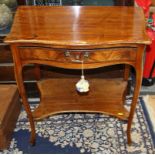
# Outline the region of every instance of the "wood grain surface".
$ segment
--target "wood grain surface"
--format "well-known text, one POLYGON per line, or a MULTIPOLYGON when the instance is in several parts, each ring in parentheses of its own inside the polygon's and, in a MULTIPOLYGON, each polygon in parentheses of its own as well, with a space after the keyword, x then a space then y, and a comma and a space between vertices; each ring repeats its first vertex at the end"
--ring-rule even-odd
POLYGON ((33 113, 34 118, 37 120, 44 118, 53 114, 61 113, 66 112, 94 112, 103 113, 115 116, 121 119, 126 120, 128 119, 129 113, 125 108, 124 106, 123 95, 127 87, 127 82, 121 79, 111 79, 113 80, 107 79, 89 79, 90 85, 90 91, 87 93, 83 94, 79 94, 76 90, 75 86, 77 82, 80 79, 74 78, 70 78, 65 79, 51 79, 45 80, 38 82, 38 86, 41 94, 41 101, 39 106, 33 113))
POLYGON ((128 7, 112 7, 80 6, 55 6, 51 7, 39 6, 20 6, 17 11, 15 17, 14 23, 10 34, 6 37, 5 42, 11 43, 39 43, 48 44, 59 47, 74 47, 85 46, 89 47, 89 45, 100 48, 107 44, 132 43, 143 43, 148 44, 151 42, 145 32, 145 21, 144 17, 143 12, 140 8, 128 7))
POLYGON ((131 127, 134 114, 141 85, 142 77, 143 55, 146 44, 151 44, 150 40, 146 34, 145 25, 145 20, 143 12, 140 8, 130 7, 109 7, 77 6, 57 6, 53 7, 33 6, 18 7, 11 33, 6 37, 5 42, 10 44, 13 56, 16 80, 22 100, 30 122, 31 130, 31 137, 30 142, 34 145, 36 136, 34 119, 43 118, 52 114, 63 112, 79 111, 84 112, 101 112, 115 116, 124 119, 128 119, 127 132, 127 138, 128 144, 131 144, 131 127), (94 92, 95 96, 92 93, 88 94, 88 99, 74 95, 69 97, 65 101, 67 92, 71 92, 68 95, 73 93, 67 80, 60 79, 50 82, 46 80, 45 84, 46 88, 39 87, 41 94, 41 102, 38 109, 32 114, 27 98, 26 90, 24 84, 23 69, 25 65, 31 64, 35 65, 34 73, 37 80, 41 78, 40 70, 38 64, 59 67, 62 69, 81 69, 81 61, 84 61, 83 65, 85 69, 91 69, 120 64, 124 64, 125 66, 124 76, 122 81, 118 86, 118 82, 113 79, 111 82, 103 82, 99 78, 91 85, 96 91, 94 92), (124 109, 124 104, 126 93, 126 84, 128 80, 130 71, 130 65, 134 68, 136 73, 135 84, 131 106, 129 113, 124 109), (59 86, 65 86, 65 89, 57 89, 60 87, 56 84, 62 84, 59 86), (101 82, 102 84, 105 89, 102 89, 101 82))

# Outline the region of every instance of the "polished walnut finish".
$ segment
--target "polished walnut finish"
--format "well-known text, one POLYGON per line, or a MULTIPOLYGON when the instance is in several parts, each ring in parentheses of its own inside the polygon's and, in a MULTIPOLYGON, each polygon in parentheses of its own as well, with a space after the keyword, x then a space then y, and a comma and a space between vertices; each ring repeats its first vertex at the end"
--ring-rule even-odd
POLYGON ((76 6, 68 7, 57 6, 53 7, 33 6, 27 6, 23 7, 19 7, 17 11, 11 32, 4 41, 11 45, 12 52, 15 65, 15 74, 20 94, 22 98, 23 104, 28 115, 31 127, 31 143, 34 144, 35 140, 35 129, 34 120, 42 119, 52 114, 64 112, 99 112, 108 114, 124 120, 128 120, 127 132, 128 144, 131 144, 131 137, 130 132, 132 122, 141 84, 142 70, 142 60, 145 44, 149 44, 150 41, 145 31, 145 21, 143 13, 140 8, 128 7, 95 7, 89 6, 85 7, 76 6), (78 94, 74 87, 76 79, 49 79, 37 82, 41 95, 41 101, 39 107, 32 113, 29 106, 23 80, 23 67, 28 64, 36 64, 35 74, 37 79, 41 79, 38 64, 46 64, 46 65, 69 69, 80 69, 82 60, 84 63, 84 69, 90 69, 119 64, 125 64, 124 78, 122 79, 111 80, 97 79, 90 79, 90 92, 87 94, 78 94), (124 106, 126 92, 127 82, 130 70, 130 66, 134 66, 136 73, 136 82, 131 106, 130 111, 127 111, 124 106))
POLYGON ((33 115, 34 119, 39 120, 53 114, 65 112, 93 112, 104 113, 115 116, 123 120, 127 120, 129 115, 129 113, 123 105, 124 99, 123 101, 124 90, 125 90, 127 86, 127 82, 121 79, 116 79, 114 80, 108 79, 102 80, 104 79, 89 79, 90 85, 91 85, 90 90, 88 93, 84 94, 80 94, 76 91, 75 86, 75 85, 79 79, 75 78, 71 79, 69 78, 65 78, 67 79, 60 79, 62 80, 54 79, 49 79, 41 81, 38 84, 39 89, 41 93, 41 100, 40 104, 37 108, 33 113, 33 115), (60 88, 65 88, 63 89, 60 88), (111 94, 109 95, 106 94, 111 94), (112 96, 113 98, 110 97, 112 96))
POLYGON ((102 48, 106 45, 126 43, 141 43, 148 44, 149 42, 148 38, 144 30, 145 30, 144 16, 141 9, 137 8, 127 7, 98 7, 72 6, 74 7, 69 6, 45 7, 47 6, 41 7, 43 6, 31 7, 23 6, 18 9, 15 17, 15 21, 11 30, 11 34, 7 36, 7 42, 12 43, 33 43, 48 44, 53 47, 60 48, 71 48, 75 49, 84 48, 102 48))

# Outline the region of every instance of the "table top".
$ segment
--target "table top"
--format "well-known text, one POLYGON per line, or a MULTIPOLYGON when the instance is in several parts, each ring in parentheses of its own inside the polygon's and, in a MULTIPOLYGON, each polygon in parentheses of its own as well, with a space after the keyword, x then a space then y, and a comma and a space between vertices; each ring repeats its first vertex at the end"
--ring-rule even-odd
POLYGON ((145 29, 145 20, 143 12, 140 8, 132 7, 121 7, 111 6, 107 7, 103 6, 20 6, 17 11, 15 17, 12 28, 10 34, 6 37, 5 42, 10 43, 38 43, 45 44, 56 45, 60 47, 70 46, 74 47, 83 46, 93 46, 98 48, 102 47, 106 44, 120 44, 129 43, 146 44, 150 44, 150 40, 147 35, 145 29))

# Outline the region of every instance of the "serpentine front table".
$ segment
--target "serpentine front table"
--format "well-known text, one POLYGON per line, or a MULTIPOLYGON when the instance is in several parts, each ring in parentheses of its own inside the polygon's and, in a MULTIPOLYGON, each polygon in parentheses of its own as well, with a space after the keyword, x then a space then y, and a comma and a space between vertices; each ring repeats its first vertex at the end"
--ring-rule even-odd
MULTIPOLYGON (((142 76, 142 61, 144 49, 146 44, 150 44, 150 41, 145 31, 145 19, 142 11, 140 8, 128 7, 117 7, 77 6, 21 6, 17 10, 12 28, 10 34, 6 37, 5 42, 10 44, 12 51, 14 62, 16 80, 23 104, 29 118, 31 129, 31 144, 35 144, 35 128, 34 121, 47 117, 53 114, 65 112, 91 112, 104 113, 128 121, 127 126, 128 145, 131 143, 131 138, 130 131, 140 89, 142 76), (40 91, 40 104, 32 113, 27 98, 22 76, 23 67, 28 64, 44 64, 60 68, 73 69, 81 69, 81 62, 83 62, 84 69, 91 69, 119 64, 125 64, 124 75, 123 79, 102 79, 100 78, 90 79, 90 92, 83 94, 81 94, 76 91, 75 86, 77 79, 71 78, 66 78, 38 80, 38 87, 40 91), (130 66, 134 67, 136 74, 135 85, 131 107, 129 112, 124 106, 128 78, 130 70, 130 66)), ((36 67, 36 73, 38 79, 39 77, 39 67, 36 67)))

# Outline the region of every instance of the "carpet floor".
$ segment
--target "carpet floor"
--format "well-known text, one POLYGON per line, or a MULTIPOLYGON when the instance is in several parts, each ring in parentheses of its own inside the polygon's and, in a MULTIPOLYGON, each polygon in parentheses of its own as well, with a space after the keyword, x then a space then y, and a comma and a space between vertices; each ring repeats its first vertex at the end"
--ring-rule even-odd
POLYGON ((143 95, 155 95, 155 84, 153 85, 148 87, 146 86, 142 86, 141 89, 140 94, 143 95))
POLYGON ((144 96, 143 97, 143 101, 142 99, 143 104, 142 104, 146 118, 147 118, 147 122, 148 122, 151 135, 154 142, 154 147, 155 145, 155 95, 146 95, 144 96))
MULTIPOLYGON (((10 147, 6 150, 1 151, 0 153, 10 153, 14 154, 21 153, 25 153, 29 154, 40 153, 45 154, 49 153, 54 154, 68 154, 91 153, 98 154, 96 153, 107 154, 130 154, 130 153, 134 154, 145 153, 154 154, 155 150, 153 144, 153 142, 143 109, 141 103, 141 99, 140 99, 137 107, 132 127, 132 138, 133 142, 131 146, 127 146, 126 129, 126 121, 121 121, 116 118, 103 115, 99 114, 72 114, 74 113, 66 114, 56 115, 42 121, 36 123, 36 129, 37 135, 36 146, 30 146, 29 141, 29 137, 30 135, 29 130, 30 128, 26 118, 26 114, 23 110, 19 117, 16 127, 14 131, 13 138, 11 142, 10 147)), ((126 107, 130 108, 131 99, 129 96, 126 102, 126 107)), ((31 104, 31 108, 34 109, 38 104, 31 104)))

